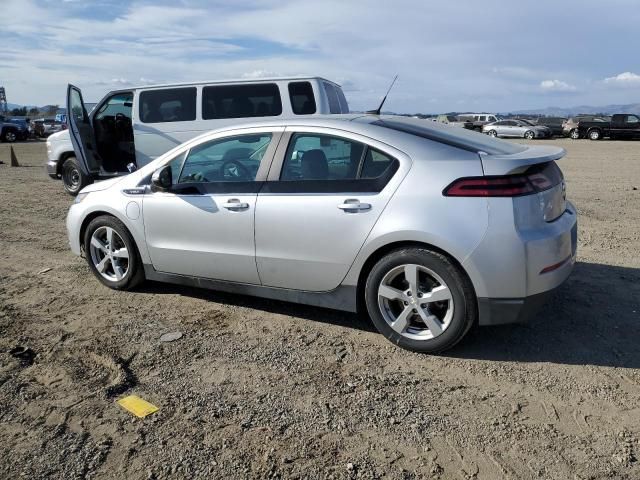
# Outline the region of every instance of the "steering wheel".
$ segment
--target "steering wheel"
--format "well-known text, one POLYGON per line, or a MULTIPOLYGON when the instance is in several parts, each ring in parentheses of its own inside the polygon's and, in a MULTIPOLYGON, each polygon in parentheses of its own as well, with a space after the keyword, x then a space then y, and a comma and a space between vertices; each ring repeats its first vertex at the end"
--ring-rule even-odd
POLYGON ((239 181, 246 180, 250 180, 252 177, 251 173, 247 167, 237 160, 227 160, 221 165, 220 170, 220 176, 224 179, 229 177, 234 180, 239 181))

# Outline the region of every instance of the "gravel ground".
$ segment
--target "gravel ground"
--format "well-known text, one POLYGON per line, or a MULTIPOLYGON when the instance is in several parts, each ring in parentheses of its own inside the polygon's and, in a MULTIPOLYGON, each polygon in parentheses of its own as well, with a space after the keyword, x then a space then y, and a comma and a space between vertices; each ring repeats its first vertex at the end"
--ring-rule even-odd
POLYGON ((9 145, 0 146, 0 223, 0 478, 422 478, 467 479, 530 478, 561 479, 640 479, 640 142, 574 141, 560 139, 547 142, 565 147, 569 155, 560 163, 568 182, 568 193, 580 213, 579 256, 574 274, 534 321, 528 325, 476 329, 456 349, 439 356, 412 354, 392 346, 364 320, 339 312, 149 282, 137 292, 112 292, 94 279, 84 261, 68 251, 64 220, 71 198, 44 173, 45 144, 37 141, 14 145, 22 168, 9 168, 9 145), (133 417, 114 402, 127 394, 136 394, 160 407, 158 412, 141 420, 133 417), (31 348, 36 357, 22 361, 8 354, 17 345, 31 348), (182 338, 170 343, 159 342, 161 334, 182 331, 182 338))

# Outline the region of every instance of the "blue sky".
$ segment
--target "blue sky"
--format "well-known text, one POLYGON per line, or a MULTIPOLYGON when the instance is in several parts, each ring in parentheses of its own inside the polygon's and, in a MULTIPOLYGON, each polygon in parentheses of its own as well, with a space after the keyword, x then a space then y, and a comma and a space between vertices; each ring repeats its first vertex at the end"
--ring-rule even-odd
POLYGON ((179 0, 163 1, 87 0, 0 0, 4 20, 0 33, 0 85, 5 85, 9 102, 24 104, 63 104, 67 82, 81 86, 87 101, 97 101, 109 90, 130 85, 214 79, 299 75, 321 75, 341 83, 353 110, 375 108, 395 73, 400 77, 384 109, 407 113, 455 111, 504 111, 554 106, 599 105, 640 102, 640 4, 637 0, 579 1, 537 0, 533 2, 493 0, 430 1, 426 0, 363 1, 351 0, 265 0, 231 1, 179 0))

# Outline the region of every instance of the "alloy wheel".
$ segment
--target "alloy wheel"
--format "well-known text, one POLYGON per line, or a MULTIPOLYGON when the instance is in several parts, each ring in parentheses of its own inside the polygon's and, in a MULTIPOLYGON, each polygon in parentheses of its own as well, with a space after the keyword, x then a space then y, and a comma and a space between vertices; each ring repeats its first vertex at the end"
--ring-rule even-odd
POLYGON ((129 270, 129 253, 125 243, 122 238, 115 229, 107 226, 103 226, 96 229, 91 236, 90 249, 91 260, 98 273, 107 280, 111 282, 116 282, 125 278, 129 270))
POLYGON ((497 132, 494 130, 490 130, 489 132, 489 136, 493 137, 497 137, 497 132))
POLYGON ((15 133, 11 131, 5 133, 5 138, 7 142, 13 142, 15 141, 17 137, 15 133))
POLYGON ((577 129, 572 129, 570 133, 570 137, 575 140, 575 139, 579 139, 579 133, 577 129))
POLYGON ((530 131, 526 131, 524 136, 526 139, 530 139, 529 140, 534 138, 534 133, 530 131))
POLYGON ((405 337, 416 340, 430 340, 442 334, 449 326, 453 317, 454 305, 451 291, 442 278, 431 270, 423 266, 414 264, 399 265, 392 269, 383 277, 378 289, 378 305, 384 319, 391 328, 399 334, 405 337))

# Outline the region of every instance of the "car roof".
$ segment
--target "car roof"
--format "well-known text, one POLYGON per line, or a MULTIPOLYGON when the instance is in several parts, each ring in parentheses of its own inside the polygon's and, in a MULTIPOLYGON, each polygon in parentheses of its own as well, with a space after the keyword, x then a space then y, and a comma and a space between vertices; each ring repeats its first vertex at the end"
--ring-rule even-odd
POLYGON ((341 87, 341 85, 325 78, 317 76, 295 76, 291 77, 276 77, 254 78, 232 79, 208 81, 183 82, 162 84, 144 85, 136 86, 129 88, 118 89, 117 91, 126 91, 148 89, 152 89, 178 87, 194 86, 201 85, 216 85, 239 84, 257 84, 281 81, 303 81, 316 80, 326 82, 336 86, 341 87))

